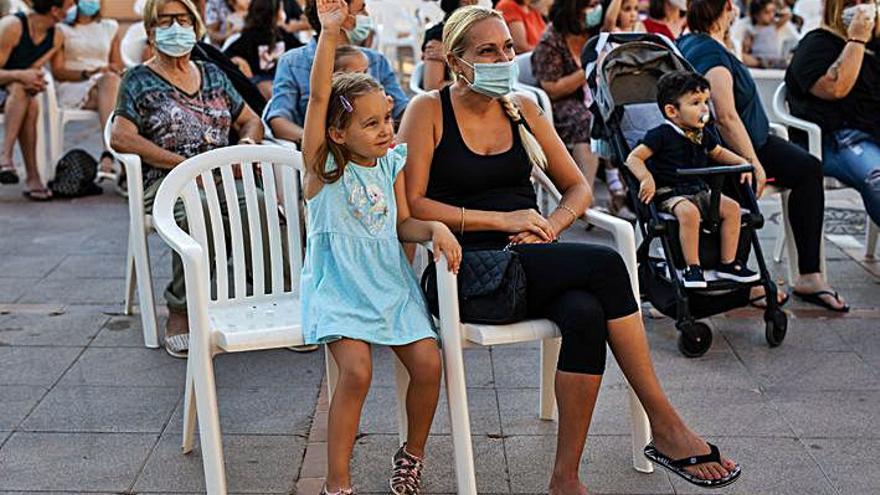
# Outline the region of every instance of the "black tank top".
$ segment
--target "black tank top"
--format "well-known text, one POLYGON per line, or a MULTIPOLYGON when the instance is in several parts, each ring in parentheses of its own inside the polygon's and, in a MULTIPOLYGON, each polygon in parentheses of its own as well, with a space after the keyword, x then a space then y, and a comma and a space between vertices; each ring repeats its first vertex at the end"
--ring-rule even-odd
MULTIPOLYGON (((449 85, 440 90, 443 124, 442 138, 434 151, 426 195, 429 198, 452 206, 475 210, 496 211, 512 211, 524 209, 538 209, 535 191, 530 180, 532 166, 520 138, 516 122, 510 121, 513 138, 513 144, 509 150, 494 155, 479 155, 468 148, 463 140, 454 114, 449 85)), ((463 247, 500 248, 508 243, 508 233, 493 231, 470 232, 458 237, 463 247)))
POLYGON ((35 45, 31 37, 27 15, 23 13, 19 12, 14 15, 17 16, 22 24, 22 35, 16 47, 12 50, 6 63, 3 68, 6 70, 18 70, 31 68, 33 64, 49 51, 54 46, 54 27, 48 29, 44 38, 39 45, 35 45))

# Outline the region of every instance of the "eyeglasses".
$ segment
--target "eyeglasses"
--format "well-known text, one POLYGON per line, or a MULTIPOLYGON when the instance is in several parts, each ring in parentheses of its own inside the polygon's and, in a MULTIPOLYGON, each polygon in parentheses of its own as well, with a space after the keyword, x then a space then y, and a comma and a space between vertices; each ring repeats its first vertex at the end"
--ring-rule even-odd
POLYGON ((189 13, 184 13, 180 14, 159 14, 157 17, 157 25, 164 28, 169 27, 175 22, 182 27, 190 27, 194 25, 194 19, 189 13))

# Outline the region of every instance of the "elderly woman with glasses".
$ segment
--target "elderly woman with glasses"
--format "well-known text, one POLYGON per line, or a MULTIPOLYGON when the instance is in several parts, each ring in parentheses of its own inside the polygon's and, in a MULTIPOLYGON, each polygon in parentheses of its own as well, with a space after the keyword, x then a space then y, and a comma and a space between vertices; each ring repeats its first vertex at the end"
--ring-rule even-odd
MULTIPOLYGON (((160 183, 169 171, 187 158, 228 145, 231 131, 240 136, 239 143, 256 143, 262 141, 263 129, 258 116, 249 108, 224 74, 215 65, 189 60, 197 39, 204 37, 205 29, 192 0, 147 0, 144 10, 144 24, 155 56, 143 64, 127 71, 122 81, 113 123, 111 145, 118 152, 137 154, 142 158, 145 211, 150 214, 160 183)), ((166 326, 165 349, 174 357, 184 357, 188 348, 188 335, 183 267, 179 258, 175 254, 172 258, 173 276, 165 293, 170 315, 166 326)), ((185 223, 185 212, 181 203, 174 213, 181 226, 185 223)), ((240 209, 245 209, 243 187, 240 180, 237 184, 240 209)), ((221 210, 228 211, 224 203, 221 210)))

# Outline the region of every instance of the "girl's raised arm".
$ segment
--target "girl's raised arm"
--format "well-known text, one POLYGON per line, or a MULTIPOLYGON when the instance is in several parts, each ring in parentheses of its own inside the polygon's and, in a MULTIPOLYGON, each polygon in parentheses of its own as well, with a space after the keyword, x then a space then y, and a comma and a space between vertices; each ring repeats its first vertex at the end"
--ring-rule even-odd
POLYGON ((305 197, 312 198, 319 192, 322 185, 318 172, 323 169, 326 158, 326 137, 327 116, 331 87, 335 50, 341 35, 341 27, 348 15, 348 6, 345 0, 317 0, 317 7, 321 30, 310 76, 310 94, 305 118, 302 148, 305 167, 304 174, 305 197))

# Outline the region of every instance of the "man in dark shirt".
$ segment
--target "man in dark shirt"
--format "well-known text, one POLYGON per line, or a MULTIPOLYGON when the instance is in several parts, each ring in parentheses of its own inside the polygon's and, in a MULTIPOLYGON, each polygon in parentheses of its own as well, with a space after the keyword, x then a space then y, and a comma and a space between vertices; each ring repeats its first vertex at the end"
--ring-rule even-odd
MULTIPOLYGON (((676 71, 664 75, 658 82, 658 104, 667 121, 649 131, 628 157, 627 166, 640 182, 639 198, 646 203, 654 199, 656 192, 659 209, 674 215, 678 221, 681 246, 687 267, 683 275, 685 288, 703 288, 707 286, 700 264, 698 247, 701 218, 708 214, 710 192, 707 183, 695 178, 678 178, 677 169, 698 168, 707 167, 709 157, 715 162, 730 165, 747 163, 745 159, 720 145, 713 128, 706 128, 709 117, 709 82, 696 72, 676 71)), ((741 218, 739 203, 722 194, 720 204, 721 230, 721 264, 716 268, 717 277, 742 282, 752 282, 760 276, 747 268, 746 263, 736 259, 741 218)), ((751 173, 742 175, 741 181, 751 183, 751 173)))

